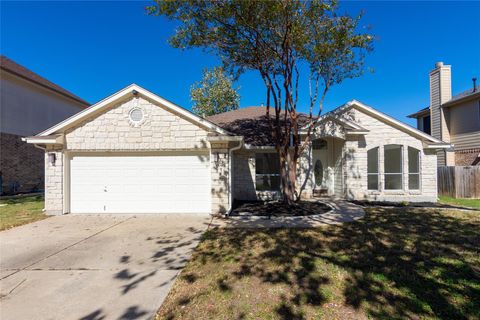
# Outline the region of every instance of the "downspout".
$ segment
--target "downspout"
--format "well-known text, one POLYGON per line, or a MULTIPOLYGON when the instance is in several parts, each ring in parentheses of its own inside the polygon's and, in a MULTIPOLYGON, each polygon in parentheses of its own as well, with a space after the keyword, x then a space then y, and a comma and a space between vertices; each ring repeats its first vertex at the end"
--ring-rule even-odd
POLYGON ((230 215, 233 208, 233 187, 232 183, 233 169, 232 165, 233 161, 233 151, 239 150, 243 145, 243 139, 239 141, 239 145, 229 150, 229 186, 230 190, 229 195, 229 208, 225 215, 226 218, 230 215))

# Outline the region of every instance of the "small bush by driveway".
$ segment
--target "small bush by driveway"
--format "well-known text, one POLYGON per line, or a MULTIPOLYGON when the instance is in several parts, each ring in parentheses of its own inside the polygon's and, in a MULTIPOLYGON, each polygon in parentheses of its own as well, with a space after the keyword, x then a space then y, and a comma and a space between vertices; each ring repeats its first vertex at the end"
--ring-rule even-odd
POLYGON ((0 231, 21 225, 44 219, 47 217, 42 211, 44 207, 44 200, 42 196, 32 196, 30 197, 25 197, 0 200, 0 231))
POLYGON ((364 319, 370 318, 391 319, 480 319, 480 212, 398 208, 367 208, 366 217, 356 222, 310 229, 246 229, 224 228, 208 231, 157 314, 157 319, 364 319))

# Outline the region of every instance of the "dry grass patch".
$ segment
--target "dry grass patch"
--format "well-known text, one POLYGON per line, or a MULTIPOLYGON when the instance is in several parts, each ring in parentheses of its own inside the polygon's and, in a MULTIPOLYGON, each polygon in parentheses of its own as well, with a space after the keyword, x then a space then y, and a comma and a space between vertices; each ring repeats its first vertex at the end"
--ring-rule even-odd
POLYGON ((208 231, 157 314, 157 319, 358 319, 372 318, 395 319, 480 319, 480 211, 469 212, 398 208, 394 209, 368 208, 364 219, 355 223, 311 229, 278 229, 272 230, 216 229, 208 231))
POLYGON ((0 230, 9 229, 13 227, 41 220, 47 217, 42 211, 44 206, 44 200, 42 196, 28 196, 30 197, 15 198, 3 200, 0 200, 0 230))

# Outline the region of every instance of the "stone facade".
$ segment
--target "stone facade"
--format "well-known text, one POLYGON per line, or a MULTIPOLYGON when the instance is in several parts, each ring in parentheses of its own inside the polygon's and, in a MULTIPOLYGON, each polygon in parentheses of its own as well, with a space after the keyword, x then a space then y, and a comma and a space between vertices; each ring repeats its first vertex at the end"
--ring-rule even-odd
MULTIPOLYGON (((106 152, 157 151, 175 151, 210 150, 210 159, 212 179, 212 213, 223 213, 229 208, 228 167, 229 169, 228 145, 211 145, 207 140, 208 130, 201 127, 166 109, 143 98, 133 98, 116 104, 99 114, 93 116, 65 132, 65 145, 59 149, 52 146, 45 154, 46 165, 45 170, 46 182, 45 206, 48 214, 62 214, 69 210, 64 207, 64 173, 68 172, 68 168, 64 168, 63 159, 64 154, 68 157, 70 152, 90 152, 101 151, 106 152), (145 116, 140 124, 132 123, 128 115, 133 108, 140 108, 145 116), (56 157, 56 162, 54 166, 48 163, 48 153, 54 153, 56 157)), ((67 160, 64 166, 68 166, 67 160)), ((188 201, 188 195, 185 196, 188 201)))
POLYGON ((43 159, 44 155, 43 151, 34 146, 21 141, 21 136, 7 133, 0 133, 0 168, 2 180, 1 190, 0 194, 9 194, 24 193, 40 191, 44 189, 44 163, 43 159))
MULTIPOLYGON (((190 151, 195 150, 210 151, 211 193, 212 213, 225 213, 230 206, 230 195, 232 191, 234 199, 243 200, 270 199, 279 196, 277 192, 255 191, 255 152, 276 152, 272 149, 253 150, 244 148, 233 153, 233 159, 229 159, 229 150, 239 144, 212 137, 212 132, 159 105, 142 98, 131 98, 115 104, 102 112, 94 115, 74 127, 66 130, 64 145, 59 148, 52 147, 45 153, 46 195, 45 203, 48 214, 59 214, 68 212, 68 202, 63 191, 68 184, 69 160, 70 153, 93 152, 129 152, 190 151), (131 122, 129 115, 134 108, 142 109, 143 115, 138 122, 131 122), (55 164, 50 163, 48 154, 55 154, 55 164), (233 173, 228 170, 233 163, 233 173), (230 179, 233 183, 230 191, 230 179)), ((328 142, 328 149, 334 188, 334 196, 355 199, 397 201, 436 201, 437 196, 436 183, 436 152, 423 149, 421 140, 379 120, 373 116, 352 108, 346 116, 368 130, 366 135, 350 135, 342 130, 337 125, 315 134, 314 138, 325 138, 328 142), (403 190, 392 191, 383 189, 383 151, 386 144, 398 144, 403 146, 404 153, 403 170, 403 190), (421 179, 421 186, 419 190, 408 190, 408 158, 405 153, 408 147, 412 147, 420 151, 421 179), (380 190, 376 191, 367 190, 367 150, 379 147, 380 190)), ((299 161, 297 186, 303 197, 312 197, 314 187, 311 149, 307 149, 299 161)), ((188 193, 184 197, 188 202, 188 193)))
MULTIPOLYGON (((352 108, 344 117, 354 121, 370 132, 364 135, 350 135, 346 134, 336 126, 325 126, 323 130, 318 130, 313 139, 324 138, 328 143, 328 161, 332 176, 334 189, 331 195, 336 197, 360 200, 383 201, 402 201, 417 202, 428 201, 435 202, 437 198, 437 182, 436 152, 424 149, 421 140, 372 116, 352 108), (403 145, 403 190, 384 190, 384 146, 390 144, 403 145), (379 172, 380 186, 379 190, 372 191, 367 189, 367 150, 379 146, 379 172), (407 153, 408 147, 412 147, 420 151, 420 190, 409 190, 408 183, 408 158, 407 153)), ((264 150, 235 152, 234 165, 234 197, 238 200, 253 200, 262 199, 264 195, 259 192, 255 191, 255 152, 265 152, 264 150)), ((311 149, 308 148, 299 160, 297 171, 297 187, 303 197, 308 198, 312 197, 315 186, 313 175, 312 156, 311 149)))
POLYGON ((197 125, 143 98, 134 98, 116 104, 103 113, 95 115, 74 128, 69 130, 65 134, 65 149, 71 151, 99 151, 112 150, 116 151, 163 150, 177 150, 208 149, 206 138, 208 133, 205 128, 201 128, 197 125), (139 124, 133 124, 129 118, 130 111, 134 108, 140 108, 143 112, 143 121, 139 124))
POLYGON ((45 163, 45 208, 48 214, 55 215, 59 215, 65 213, 64 202, 64 165, 63 152, 60 150, 55 150, 51 148, 45 152, 44 165, 45 163), (55 158, 54 163, 50 162, 48 158, 51 153, 55 158))
POLYGON ((475 148, 477 149, 470 149, 458 151, 455 151, 455 165, 458 166, 479 166, 480 164, 480 148, 475 148))
POLYGON ((227 212, 229 208, 230 200, 229 193, 230 195, 229 178, 229 156, 228 145, 212 143, 211 155, 210 156, 211 178, 212 212, 212 214, 223 214, 227 212))
POLYGON ((345 142, 343 167, 344 175, 344 193, 346 198, 385 201, 431 201, 435 202, 437 199, 437 190, 436 153, 429 151, 423 149, 422 141, 400 130, 356 109, 351 109, 350 113, 358 124, 370 131, 367 135, 349 136, 345 142), (403 145, 403 190, 396 191, 390 190, 384 190, 384 170, 384 146, 390 144, 403 145), (367 190, 367 151, 374 147, 379 147, 379 166, 380 190, 376 191, 367 190), (420 151, 420 190, 409 190, 408 185, 408 165, 407 148, 412 147, 420 151))
POLYGON ((233 166, 234 171, 233 174, 233 190, 234 198, 240 200, 257 200, 257 194, 255 188, 255 151, 242 150, 234 153, 233 166))

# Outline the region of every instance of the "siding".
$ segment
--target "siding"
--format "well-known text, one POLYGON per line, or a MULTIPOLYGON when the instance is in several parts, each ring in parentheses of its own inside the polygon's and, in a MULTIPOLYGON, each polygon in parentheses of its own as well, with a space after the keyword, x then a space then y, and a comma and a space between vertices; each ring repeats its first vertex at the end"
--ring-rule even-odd
POLYGON ((469 149, 480 148, 480 131, 476 131, 478 132, 474 132, 466 133, 462 134, 452 135, 452 139, 451 141, 454 145, 454 149, 457 150, 469 149))
POLYGON ((84 106, 79 103, 47 89, 15 76, 5 71, 1 71, 0 84, 0 124, 1 132, 23 136, 28 136, 36 134, 44 130, 82 110, 84 106))
POLYGON ((453 135, 466 133, 480 131, 480 100, 475 100, 448 107, 450 111, 450 126, 451 134, 453 135))
MULTIPOLYGON (((449 122, 449 117, 448 110, 441 109, 441 105, 451 99, 451 71, 450 66, 441 66, 430 72, 430 99, 431 121, 431 135, 436 138, 450 143, 450 128, 447 126, 449 122)), ((444 151, 439 151, 437 154, 437 165, 441 166, 454 161, 454 154, 446 155, 444 151)))
POLYGON ((431 121, 431 126, 432 136, 438 139, 441 139, 441 132, 440 103, 441 105, 440 98, 440 74, 438 71, 434 71, 430 76, 430 99, 431 121))

